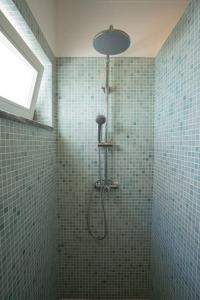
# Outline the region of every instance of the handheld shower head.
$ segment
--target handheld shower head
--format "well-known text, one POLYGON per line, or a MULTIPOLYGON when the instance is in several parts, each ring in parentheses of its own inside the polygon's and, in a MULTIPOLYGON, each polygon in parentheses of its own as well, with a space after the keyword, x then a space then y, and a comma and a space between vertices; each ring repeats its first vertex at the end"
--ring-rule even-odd
POLYGON ((104 115, 98 115, 96 118, 96 123, 100 125, 104 124, 106 121, 106 119, 104 115))
POLYGON ((106 121, 106 119, 104 115, 98 115, 96 118, 96 122, 98 125, 98 140, 99 144, 101 141, 101 137, 102 133, 101 135, 102 131, 101 130, 102 126, 106 121))

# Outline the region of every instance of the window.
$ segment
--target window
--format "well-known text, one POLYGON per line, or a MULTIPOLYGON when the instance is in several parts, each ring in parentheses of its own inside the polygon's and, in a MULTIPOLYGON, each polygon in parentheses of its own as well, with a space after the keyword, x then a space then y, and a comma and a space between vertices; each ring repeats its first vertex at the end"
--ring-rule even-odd
POLYGON ((25 117, 31 119, 33 118, 36 102, 41 81, 43 72, 43 67, 39 61, 14 28, 0 11, 0 109, 16 115, 25 117))

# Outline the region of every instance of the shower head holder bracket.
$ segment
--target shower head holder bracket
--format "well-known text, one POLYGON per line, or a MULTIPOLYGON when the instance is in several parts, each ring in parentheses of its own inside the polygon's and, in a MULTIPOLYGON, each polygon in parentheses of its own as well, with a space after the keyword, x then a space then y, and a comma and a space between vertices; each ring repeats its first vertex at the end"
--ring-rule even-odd
MULTIPOLYGON (((109 91, 107 93, 109 94, 113 92, 114 90, 115 89, 109 86, 107 89, 109 91)), ((102 86, 102 89, 105 95, 106 92, 106 87, 102 86)))

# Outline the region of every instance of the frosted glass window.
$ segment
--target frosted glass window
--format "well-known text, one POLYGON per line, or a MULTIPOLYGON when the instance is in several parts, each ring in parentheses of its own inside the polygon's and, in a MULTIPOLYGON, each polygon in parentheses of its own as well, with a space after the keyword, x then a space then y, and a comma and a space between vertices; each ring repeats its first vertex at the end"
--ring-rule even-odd
POLYGON ((0 34, 0 92, 0 96, 16 103, 26 108, 30 108, 31 101, 38 73, 30 64, 19 52, 9 41, 1 32, 0 34))
POLYGON ((34 112, 36 102, 43 72, 43 67, 41 64, 19 35, 3 14, 0 11, 0 109, 7 111, 7 112, 32 119, 34 112))

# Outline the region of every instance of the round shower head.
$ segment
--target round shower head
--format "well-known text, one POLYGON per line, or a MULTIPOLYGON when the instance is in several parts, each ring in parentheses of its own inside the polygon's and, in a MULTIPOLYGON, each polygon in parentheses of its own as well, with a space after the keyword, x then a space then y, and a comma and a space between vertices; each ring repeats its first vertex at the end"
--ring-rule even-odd
POLYGON ((116 29, 114 29, 112 25, 110 28, 99 33, 95 36, 93 41, 93 45, 96 50, 102 54, 107 55, 116 55, 121 53, 125 51, 129 48, 130 44, 130 38, 128 34, 123 31, 116 29))
POLYGON ((106 121, 106 119, 104 115, 98 115, 96 118, 96 123, 100 125, 104 124, 106 121))

